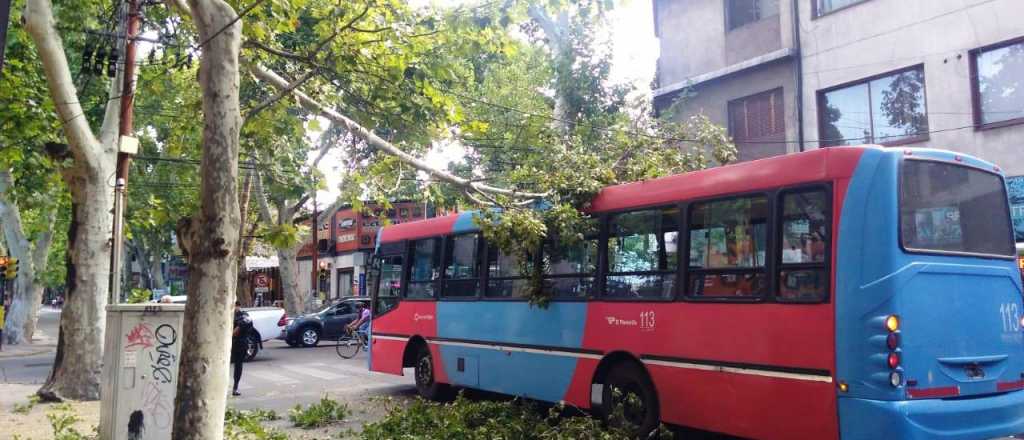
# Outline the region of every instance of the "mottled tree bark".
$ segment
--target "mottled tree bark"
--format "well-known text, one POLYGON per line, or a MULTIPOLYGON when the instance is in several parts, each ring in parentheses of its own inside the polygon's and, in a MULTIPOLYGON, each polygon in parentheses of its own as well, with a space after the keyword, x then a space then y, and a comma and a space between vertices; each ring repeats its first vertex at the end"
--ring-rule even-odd
POLYGON ((188 0, 188 6, 202 46, 199 74, 204 122, 201 167, 200 209, 179 238, 188 250, 190 280, 183 329, 183 348, 180 360, 172 436, 174 440, 218 439, 222 437, 228 380, 227 370, 237 272, 237 258, 240 222, 237 179, 238 175, 239 135, 241 123, 239 103, 239 59, 241 24, 231 6, 220 0, 188 0))
POLYGON ((27 0, 23 16, 25 27, 35 44, 47 79, 48 88, 70 148, 73 164, 64 170, 63 177, 71 193, 73 209, 68 251, 68 286, 61 320, 57 356, 49 378, 37 394, 45 400, 59 400, 64 397, 80 400, 95 400, 99 398, 101 369, 109 279, 109 261, 113 198, 107 179, 114 174, 119 117, 119 74, 111 84, 110 95, 98 139, 89 126, 75 89, 61 39, 56 29, 50 0, 27 0))
POLYGON ((0 228, 11 257, 18 259, 19 272, 15 280, 10 309, 3 324, 5 343, 13 345, 24 343, 30 343, 35 332, 39 307, 42 300, 44 287, 39 278, 46 268, 47 259, 52 241, 53 213, 43 213, 42 218, 50 218, 50 227, 43 233, 31 240, 26 235, 19 208, 13 199, 9 197, 10 191, 14 186, 14 180, 10 170, 0 170, 0 228))

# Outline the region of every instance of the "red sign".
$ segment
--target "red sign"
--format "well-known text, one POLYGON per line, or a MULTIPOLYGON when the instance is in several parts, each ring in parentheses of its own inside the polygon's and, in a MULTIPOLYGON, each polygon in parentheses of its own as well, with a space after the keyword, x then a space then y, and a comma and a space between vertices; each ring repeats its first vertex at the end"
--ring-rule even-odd
POLYGON ((262 273, 257 273, 254 278, 254 283, 257 288, 268 288, 270 282, 269 278, 266 274, 262 273))

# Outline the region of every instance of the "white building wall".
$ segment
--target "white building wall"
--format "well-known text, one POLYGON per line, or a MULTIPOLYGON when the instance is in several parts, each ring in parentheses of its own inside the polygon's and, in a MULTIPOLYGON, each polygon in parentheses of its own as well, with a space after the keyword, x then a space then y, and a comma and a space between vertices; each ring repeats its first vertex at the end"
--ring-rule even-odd
POLYGON ((869 0, 815 19, 810 7, 800 7, 804 88, 804 110, 807 148, 817 148, 819 136, 817 106, 817 91, 907 67, 923 64, 924 68, 930 139, 909 146, 942 148, 964 152, 996 163, 1009 175, 1024 175, 1024 125, 980 130, 973 127, 972 84, 970 73, 970 50, 1024 36, 1024 0, 869 0))

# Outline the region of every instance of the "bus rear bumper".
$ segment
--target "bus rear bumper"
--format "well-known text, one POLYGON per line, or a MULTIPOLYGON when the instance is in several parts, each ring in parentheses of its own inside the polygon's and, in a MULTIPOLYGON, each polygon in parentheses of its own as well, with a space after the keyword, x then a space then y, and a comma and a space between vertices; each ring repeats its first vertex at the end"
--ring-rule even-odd
POLYGON ((839 398, 839 413, 841 438, 845 440, 856 439, 988 439, 1024 433, 1024 391, 1016 391, 1005 394, 956 400, 933 399, 904 401, 885 401, 850 398, 839 398))

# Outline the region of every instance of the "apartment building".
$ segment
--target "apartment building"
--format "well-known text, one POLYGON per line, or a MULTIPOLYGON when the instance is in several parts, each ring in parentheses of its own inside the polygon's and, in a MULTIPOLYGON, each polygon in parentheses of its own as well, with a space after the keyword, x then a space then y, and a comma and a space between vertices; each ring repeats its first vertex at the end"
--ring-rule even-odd
POLYGON ((739 148, 739 160, 750 160, 798 151, 798 146, 794 142, 800 129, 798 82, 799 42, 794 32, 794 12, 790 3, 777 0, 654 0, 655 31, 660 40, 661 51, 654 93, 656 110, 660 112, 672 111, 676 117, 685 118, 695 114, 704 114, 717 124, 728 127, 739 148))
POLYGON ((838 145, 869 144, 943 148, 975 155, 998 164, 1008 176, 1019 241, 1024 239, 1024 0, 653 0, 655 26, 661 47, 654 107, 665 112, 676 102, 677 118, 702 113, 728 128, 738 145, 741 160, 838 145))

